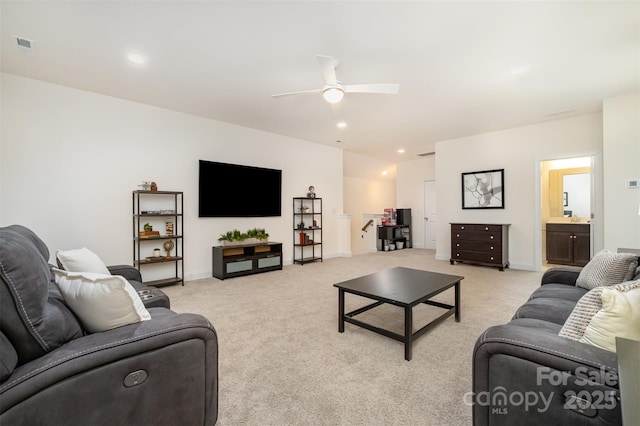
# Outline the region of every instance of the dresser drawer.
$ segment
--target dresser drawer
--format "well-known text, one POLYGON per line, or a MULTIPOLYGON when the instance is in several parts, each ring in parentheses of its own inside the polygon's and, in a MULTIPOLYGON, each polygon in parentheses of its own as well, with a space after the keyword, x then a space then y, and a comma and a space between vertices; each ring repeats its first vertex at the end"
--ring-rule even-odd
POLYGON ((451 224, 452 232, 457 231, 475 231, 494 232, 494 233, 498 232, 502 233, 502 225, 480 224, 451 224))
POLYGON ((489 264, 502 265, 502 252, 494 253, 488 253, 468 251, 457 250, 452 252, 452 260, 458 260, 474 262, 480 262, 485 264, 489 264))
POLYGON ((502 246, 500 241, 492 242, 486 242, 464 241, 452 241, 452 251, 456 250, 459 251, 477 251, 495 253, 502 253, 502 246))
POLYGON ((488 231, 461 231, 455 232, 455 230, 452 234, 452 241, 461 240, 471 241, 500 242, 502 238, 502 232, 488 231))

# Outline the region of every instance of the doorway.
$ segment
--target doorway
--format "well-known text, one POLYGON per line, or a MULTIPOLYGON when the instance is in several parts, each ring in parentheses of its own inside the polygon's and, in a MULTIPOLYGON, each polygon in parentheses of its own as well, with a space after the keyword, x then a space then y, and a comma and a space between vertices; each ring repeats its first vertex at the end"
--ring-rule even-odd
POLYGON ((536 223, 539 227, 536 240, 540 243, 535 246, 539 248, 536 253, 537 263, 543 270, 552 265, 546 263, 546 223, 590 223, 590 251, 592 257, 595 251, 602 243, 598 236, 600 224, 599 198, 602 194, 596 188, 599 181, 599 153, 581 156, 540 160, 538 169, 540 186, 540 210, 537 215, 536 223))
POLYGON ((437 227, 436 204, 436 181, 432 180, 424 181, 424 233, 425 249, 436 249, 436 231, 437 227))

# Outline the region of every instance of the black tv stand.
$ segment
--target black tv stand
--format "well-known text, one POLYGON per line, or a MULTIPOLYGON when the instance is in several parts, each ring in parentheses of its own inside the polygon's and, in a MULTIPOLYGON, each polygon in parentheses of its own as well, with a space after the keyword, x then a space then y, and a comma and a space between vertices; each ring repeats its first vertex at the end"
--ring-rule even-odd
POLYGON ((227 246, 216 246, 212 247, 212 261, 213 277, 223 280, 229 278, 259 273, 276 270, 282 270, 283 265, 282 260, 282 243, 276 242, 261 242, 257 243, 227 246))

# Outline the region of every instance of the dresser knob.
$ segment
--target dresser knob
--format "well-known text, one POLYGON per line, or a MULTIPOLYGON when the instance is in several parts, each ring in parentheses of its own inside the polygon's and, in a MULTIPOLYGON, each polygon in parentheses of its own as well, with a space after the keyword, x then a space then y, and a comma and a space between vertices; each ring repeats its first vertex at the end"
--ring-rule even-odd
POLYGON ((489 259, 493 261, 494 259, 494 257, 492 257, 489 259))
POLYGON ((489 228, 488 227, 484 227, 486 228, 484 229, 488 231, 489 228))
POLYGON ((492 250, 495 248, 493 246, 489 248, 492 250))
POLYGON ((461 236, 458 234, 456 234, 456 237, 458 238, 461 236))
POLYGON ((466 228, 463 226, 461 226, 462 231, 464 229, 466 228))
POLYGON ((458 252, 456 255, 458 258, 460 256, 458 252))
POLYGON ((460 246, 459 242, 457 245, 456 243, 456 247, 460 247, 460 246))
POLYGON ((494 239, 494 238, 493 234, 491 237, 490 235, 490 239, 494 239))

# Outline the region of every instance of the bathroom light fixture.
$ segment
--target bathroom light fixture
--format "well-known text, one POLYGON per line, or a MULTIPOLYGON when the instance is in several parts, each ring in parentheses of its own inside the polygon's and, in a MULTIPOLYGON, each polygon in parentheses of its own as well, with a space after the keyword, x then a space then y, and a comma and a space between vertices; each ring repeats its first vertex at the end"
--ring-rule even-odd
POLYGON ((324 99, 328 102, 334 104, 339 102, 343 99, 344 95, 344 89, 340 86, 326 86, 322 91, 324 99))

